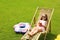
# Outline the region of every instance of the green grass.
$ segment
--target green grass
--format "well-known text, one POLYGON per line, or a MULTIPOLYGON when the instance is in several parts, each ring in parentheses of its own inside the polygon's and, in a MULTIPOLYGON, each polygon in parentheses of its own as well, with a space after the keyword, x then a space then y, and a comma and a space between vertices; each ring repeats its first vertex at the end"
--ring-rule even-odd
POLYGON ((0 40, 18 40, 23 36, 20 34, 15 34, 13 29, 13 25, 22 21, 25 22, 29 22, 30 23, 35 11, 36 7, 38 6, 43 7, 54 8, 55 9, 52 19, 52 29, 50 30, 52 30, 51 34, 49 34, 48 38, 52 40, 54 40, 52 39, 56 36, 54 35, 60 34, 60 30, 59 32, 60 26, 60 0, 0 0, 0 40))

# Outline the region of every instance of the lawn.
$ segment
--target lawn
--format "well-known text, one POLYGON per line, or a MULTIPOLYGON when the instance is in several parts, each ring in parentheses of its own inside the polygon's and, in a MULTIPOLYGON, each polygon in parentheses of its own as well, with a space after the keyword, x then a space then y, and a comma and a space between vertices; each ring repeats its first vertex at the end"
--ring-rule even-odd
POLYGON ((47 37, 48 40, 50 40, 48 39, 53 40, 54 37, 58 34, 60 34, 60 0, 0 0, 0 40, 20 40, 20 39, 22 36, 22 34, 15 34, 14 30, 13 29, 13 25, 20 22, 29 22, 30 23, 33 16, 36 8, 37 6, 41 7, 54 8, 55 9, 52 19, 51 33, 51 35, 50 33, 47 37))

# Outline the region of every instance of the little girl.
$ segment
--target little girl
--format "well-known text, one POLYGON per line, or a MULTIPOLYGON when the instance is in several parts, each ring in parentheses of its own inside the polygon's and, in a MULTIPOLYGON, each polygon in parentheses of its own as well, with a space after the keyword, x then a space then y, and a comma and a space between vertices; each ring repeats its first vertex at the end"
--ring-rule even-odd
POLYGON ((48 21, 46 13, 45 15, 44 13, 38 22, 36 26, 37 27, 35 27, 31 30, 32 31, 27 34, 31 36, 32 36, 38 32, 44 32, 46 28, 47 22, 48 21))

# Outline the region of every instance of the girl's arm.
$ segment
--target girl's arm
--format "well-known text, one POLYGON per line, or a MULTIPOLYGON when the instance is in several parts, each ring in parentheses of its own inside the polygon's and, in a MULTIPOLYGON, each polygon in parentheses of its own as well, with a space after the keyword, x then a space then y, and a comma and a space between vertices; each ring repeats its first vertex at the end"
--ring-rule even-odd
POLYGON ((45 27, 47 27, 47 23, 48 24, 46 20, 45 25, 45 27))

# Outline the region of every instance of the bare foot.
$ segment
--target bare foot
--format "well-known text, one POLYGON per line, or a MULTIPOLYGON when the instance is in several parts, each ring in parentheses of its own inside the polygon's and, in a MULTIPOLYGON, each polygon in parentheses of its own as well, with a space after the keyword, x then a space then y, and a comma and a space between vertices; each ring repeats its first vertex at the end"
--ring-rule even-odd
POLYGON ((32 35, 28 33, 29 36, 32 37, 32 35))

